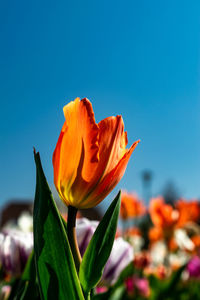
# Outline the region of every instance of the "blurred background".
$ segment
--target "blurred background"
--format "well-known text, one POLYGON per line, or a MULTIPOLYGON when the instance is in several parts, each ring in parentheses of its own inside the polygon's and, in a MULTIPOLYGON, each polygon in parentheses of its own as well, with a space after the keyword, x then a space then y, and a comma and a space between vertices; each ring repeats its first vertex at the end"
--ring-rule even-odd
POLYGON ((199 1, 142 1, 66 1, 20 1, 0 1, 0 34, 1 38, 0 57, 1 64, 0 75, 0 97, 1 101, 0 118, 1 137, 0 158, 0 205, 1 209, 10 203, 30 203, 34 200, 35 186, 35 168, 33 156, 33 146, 40 153, 46 177, 57 198, 53 182, 52 156, 64 119, 62 107, 77 97, 88 97, 92 103, 97 122, 106 117, 119 114, 123 116, 125 127, 128 133, 129 145, 137 139, 141 141, 131 158, 124 176, 120 183, 102 204, 100 209, 104 210, 120 188, 135 192, 147 202, 151 196, 164 194, 191 199, 200 197, 200 183, 200 137, 199 64, 200 34, 199 1))

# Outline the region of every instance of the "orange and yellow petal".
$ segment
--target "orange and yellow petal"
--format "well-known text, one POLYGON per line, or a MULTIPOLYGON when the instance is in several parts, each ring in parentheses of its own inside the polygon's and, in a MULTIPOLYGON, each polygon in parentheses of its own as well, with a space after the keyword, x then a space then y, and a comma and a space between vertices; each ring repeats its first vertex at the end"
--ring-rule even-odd
MULTIPOLYGON (((107 186, 103 183, 105 182, 105 178, 109 177, 108 174, 112 175, 111 171, 115 170, 116 166, 126 153, 127 151, 129 154, 129 158, 137 143, 131 147, 130 151, 125 148, 127 144, 127 137, 124 131, 124 126, 123 121, 121 116, 117 116, 115 117, 110 117, 103 120, 99 123, 99 160, 97 165, 91 170, 91 174, 93 174, 91 182, 86 182, 84 178, 79 175, 77 179, 72 187, 77 203, 80 208, 88 208, 98 204, 113 189, 120 180, 124 173, 125 168, 121 175, 117 175, 114 182, 114 176, 112 180, 112 187, 110 182, 107 186)), ((127 162, 128 163, 128 157, 127 162)))
POLYGON ((135 141, 132 146, 128 149, 124 155, 114 168, 108 173, 106 173, 96 187, 88 197, 87 203, 88 205, 86 208, 92 207, 94 203, 95 206, 101 202, 109 193, 116 186, 123 176, 127 166, 128 162, 133 151, 136 147, 139 142, 139 139, 136 143, 135 141))
POLYGON ((53 164, 56 175, 55 180, 56 186, 63 200, 72 205, 74 200, 71 188, 79 172, 89 181, 90 179, 90 172, 98 162, 98 126, 95 122, 92 106, 88 99, 83 99, 81 102, 79 98, 71 102, 63 108, 66 121, 60 135, 54 154, 53 164))

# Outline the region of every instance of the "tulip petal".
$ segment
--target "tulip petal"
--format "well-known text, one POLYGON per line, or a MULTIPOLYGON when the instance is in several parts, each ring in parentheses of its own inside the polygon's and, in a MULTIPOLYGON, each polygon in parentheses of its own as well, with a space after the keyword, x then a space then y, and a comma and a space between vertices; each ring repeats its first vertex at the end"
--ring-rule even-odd
POLYGON ((62 141, 66 126, 66 123, 64 123, 63 127, 60 134, 56 147, 53 154, 53 158, 54 174, 54 180, 55 186, 59 187, 59 185, 60 179, 59 181, 60 175, 59 171, 60 169, 60 150, 62 142, 62 141))
POLYGON ((104 169, 104 173, 108 173, 113 169, 123 156, 127 150, 126 151, 126 146, 128 142, 126 132, 124 132, 124 125, 123 120, 121 116, 117 116, 115 117, 109 117, 103 120, 98 124, 99 126, 100 133, 99 140, 99 144, 100 148, 99 151, 100 161, 99 168, 100 166, 104 169))
POLYGON ((105 175, 98 184, 98 185, 88 197, 87 201, 87 205, 85 202, 84 204, 84 208, 89 208, 95 206, 101 202, 101 200, 105 198, 119 182, 124 174, 125 171, 129 160, 132 153, 140 141, 139 139, 138 141, 134 142, 130 148, 131 149, 127 149, 126 153, 124 155, 118 163, 110 172, 105 174, 105 175))
MULTIPOLYGON (((109 117, 103 120, 98 124, 99 128, 99 162, 90 170, 91 178, 90 182, 86 182, 83 176, 83 172, 77 172, 77 177, 72 187, 74 196, 79 207, 93 206, 92 203, 89 203, 90 195, 97 187, 97 186, 104 176, 112 170, 118 163, 126 152, 127 151, 126 146, 128 141, 126 132, 124 132, 124 127, 123 120, 121 116, 117 116, 115 117, 109 117)), ((99 195, 100 201, 104 198, 99 195)))
POLYGON ((77 175, 80 164, 81 166, 82 176, 89 182, 91 171, 98 162, 98 152, 99 148, 98 143, 98 126, 95 122, 92 106, 88 99, 83 99, 82 101, 78 98, 64 107, 65 122, 62 129, 53 157, 54 175, 55 184, 63 200, 67 201, 69 204, 73 204, 73 197, 71 187, 77 175))

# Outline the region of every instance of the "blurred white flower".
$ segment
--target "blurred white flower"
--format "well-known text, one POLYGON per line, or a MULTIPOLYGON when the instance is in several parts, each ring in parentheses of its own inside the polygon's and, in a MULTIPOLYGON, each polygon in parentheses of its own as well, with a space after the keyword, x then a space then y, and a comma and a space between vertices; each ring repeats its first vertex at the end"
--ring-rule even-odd
POLYGON ((18 275, 20 274, 20 271, 21 267, 19 261, 20 263, 20 255, 19 248, 16 243, 14 239, 9 235, 5 235, 1 246, 1 250, 0 257, 3 268, 6 272, 11 274, 18 275))
POLYGON ((133 261, 134 255, 133 247, 127 242, 120 237, 114 241, 114 244, 109 258, 106 264, 103 274, 103 281, 108 284, 114 284, 122 271, 129 263, 133 261))
POLYGON ((10 220, 4 225, 3 229, 8 230, 16 230, 24 232, 32 232, 33 230, 33 217, 29 212, 25 211, 24 210, 17 220, 10 220))
POLYGON ((24 268, 28 258, 32 250, 33 246, 33 234, 31 233, 26 233, 16 230, 8 229, 1 233, 0 234, 0 242, 1 240, 0 247, 0 261, 3 268, 5 272, 10 274, 14 276, 16 276, 20 275, 24 268))
POLYGON ((134 236, 130 236, 128 239, 129 242, 132 246, 134 250, 135 255, 136 253, 140 253, 144 244, 144 240, 141 236, 137 235, 132 235, 134 236))
POLYGON ((167 247, 164 241, 159 241, 155 243, 154 243, 151 248, 150 253, 152 264, 156 265, 163 264, 164 264, 165 259, 167 254, 167 247))
POLYGON ((190 257, 185 251, 179 251, 175 253, 169 253, 169 257, 168 257, 170 265, 173 267, 180 267, 187 263, 190 257))
POLYGON ((33 219, 32 215, 31 215, 27 212, 23 212, 18 219, 17 223, 20 230, 21 230, 25 232, 32 232, 33 230, 33 219))
POLYGON ((174 234, 176 242, 180 249, 187 250, 191 251, 194 250, 195 246, 191 239, 188 237, 187 232, 183 229, 178 229, 176 230, 175 230, 174 234))
POLYGON ((98 221, 91 221, 86 218, 81 218, 76 220, 76 230, 77 240, 79 247, 81 255, 83 256, 84 253, 90 240, 91 240, 93 234, 97 227, 99 223, 98 221))

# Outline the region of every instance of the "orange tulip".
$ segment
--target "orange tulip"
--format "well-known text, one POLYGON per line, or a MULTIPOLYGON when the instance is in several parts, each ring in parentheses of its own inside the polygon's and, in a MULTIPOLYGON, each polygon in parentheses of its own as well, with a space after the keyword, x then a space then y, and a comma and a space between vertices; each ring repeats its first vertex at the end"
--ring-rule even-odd
POLYGON ((165 203, 163 198, 162 197, 159 197, 151 199, 149 209, 150 216, 153 223, 156 226, 164 228, 168 228, 175 225, 177 223, 179 216, 179 212, 170 205, 169 205, 165 203))
POLYGON ((120 214, 121 218, 125 220, 129 218, 132 218, 144 215, 146 210, 145 207, 142 202, 138 197, 136 194, 130 193, 125 192, 127 191, 122 191, 121 198, 121 205, 120 214))
POLYGON ((200 235, 195 235, 191 237, 191 239, 195 246, 195 248, 199 250, 200 248, 200 235))
POLYGON ((178 250, 178 246, 175 238, 174 237, 174 236, 170 238, 168 242, 168 247, 169 251, 174 252, 178 250))
POLYGON ((148 235, 149 239, 152 243, 155 242, 156 242, 163 239, 164 235, 163 236, 163 231, 161 227, 151 227, 149 230, 148 235))
POLYGON ((183 226, 189 222, 197 222, 200 218, 200 207, 198 201, 193 200, 195 201, 186 202, 185 200, 181 199, 176 203, 176 207, 179 212, 180 216, 177 225, 178 227, 182 227, 183 226))
POLYGON ((124 174, 127 164, 132 153, 139 141, 135 142, 129 149, 126 149, 127 142, 127 135, 124 131, 124 124, 121 116, 109 117, 101 121, 97 124, 94 117, 92 106, 89 100, 85 98, 81 100, 77 98, 64 107, 64 111, 65 121, 60 134, 53 156, 54 178, 54 183, 61 198, 66 205, 82 209, 94 207, 104 199, 108 194, 117 184, 124 174))
POLYGON ((124 234, 126 238, 131 237, 137 236, 142 237, 142 233, 140 229, 137 227, 131 227, 127 228, 124 232, 124 234))

